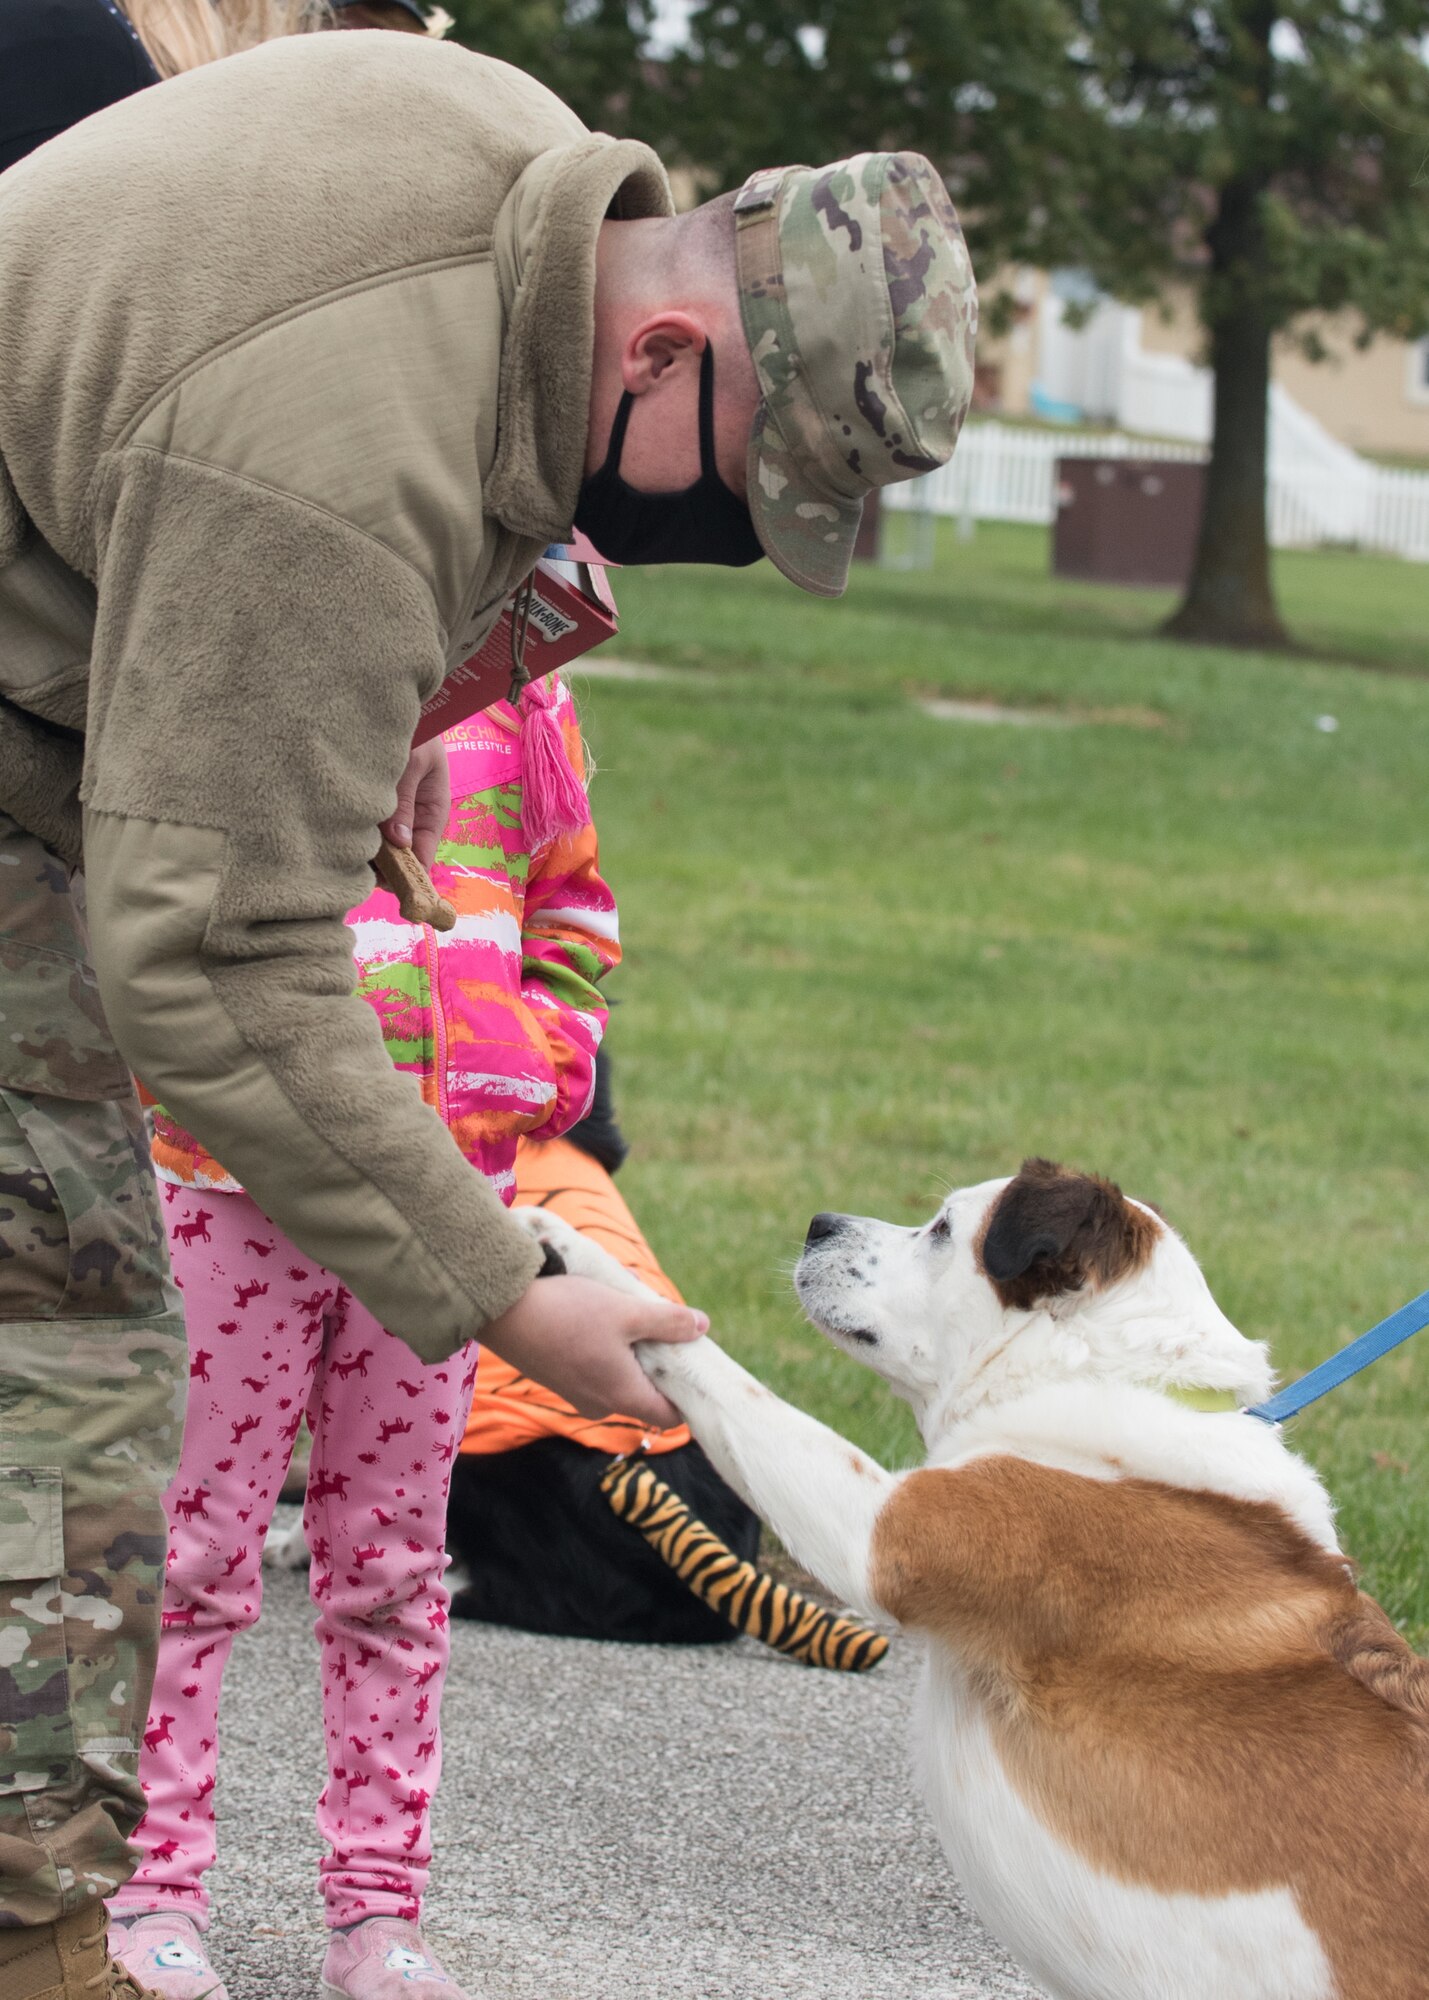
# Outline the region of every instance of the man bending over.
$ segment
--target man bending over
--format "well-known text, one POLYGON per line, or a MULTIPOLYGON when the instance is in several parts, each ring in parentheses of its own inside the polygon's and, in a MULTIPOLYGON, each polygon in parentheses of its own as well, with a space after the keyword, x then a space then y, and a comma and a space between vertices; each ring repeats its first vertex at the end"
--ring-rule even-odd
POLYGON ((125 1878, 159 1611, 163 1492, 179 1449, 185 1345, 129 1072, 133 1069, 284 1229, 429 1362, 474 1336, 585 1411, 674 1420, 629 1351, 637 1339, 695 1337, 703 1319, 558 1276, 534 1286, 539 1253, 385 1055, 376 1016, 356 998, 345 912, 365 896, 381 824, 429 855, 446 806, 433 753, 408 753, 419 706, 481 642, 546 545, 579 523, 611 560, 748 562, 763 554, 806 590, 841 591, 865 493, 945 461, 970 398, 975 302, 967 255, 942 183, 920 156, 896 153, 755 174, 738 194, 676 219, 661 164, 644 145, 591 134, 543 87, 509 67, 417 36, 333 35, 278 42, 138 93, 45 146, 0 177, 0 1300, 8 1409, 0 1466, 0 1985, 13 2000, 123 1990, 104 1953, 101 1900, 125 1878))

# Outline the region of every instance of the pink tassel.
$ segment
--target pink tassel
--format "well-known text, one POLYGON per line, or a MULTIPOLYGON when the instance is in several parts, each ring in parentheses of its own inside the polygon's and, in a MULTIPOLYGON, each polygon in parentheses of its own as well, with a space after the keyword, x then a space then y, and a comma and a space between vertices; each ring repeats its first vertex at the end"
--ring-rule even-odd
POLYGON ((579 832, 590 820, 590 805, 585 785, 572 765, 556 710, 562 689, 555 674, 530 680, 520 696, 519 709, 522 721, 522 826, 529 852, 535 853, 562 834, 579 832))

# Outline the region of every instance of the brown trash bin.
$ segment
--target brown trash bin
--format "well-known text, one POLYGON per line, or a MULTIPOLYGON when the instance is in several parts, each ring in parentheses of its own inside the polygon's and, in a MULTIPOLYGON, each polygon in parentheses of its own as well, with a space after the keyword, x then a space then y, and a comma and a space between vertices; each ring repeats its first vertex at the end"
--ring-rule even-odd
POLYGON ((1203 502, 1206 469, 1203 463, 1171 460, 1090 457, 1057 459, 1055 467, 1057 509, 1054 524, 1052 562, 1054 575, 1073 579, 1150 586, 1183 587, 1190 578, 1203 502))

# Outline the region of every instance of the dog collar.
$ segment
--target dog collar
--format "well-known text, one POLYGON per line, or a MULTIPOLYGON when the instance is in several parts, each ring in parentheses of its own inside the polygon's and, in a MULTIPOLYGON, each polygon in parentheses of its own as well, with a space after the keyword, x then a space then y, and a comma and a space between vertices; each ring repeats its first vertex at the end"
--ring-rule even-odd
POLYGON ((1241 1406, 1233 1392, 1175 1386, 1168 1386, 1161 1391, 1171 1399, 1188 1408, 1203 1413, 1232 1413, 1240 1410, 1241 1406))

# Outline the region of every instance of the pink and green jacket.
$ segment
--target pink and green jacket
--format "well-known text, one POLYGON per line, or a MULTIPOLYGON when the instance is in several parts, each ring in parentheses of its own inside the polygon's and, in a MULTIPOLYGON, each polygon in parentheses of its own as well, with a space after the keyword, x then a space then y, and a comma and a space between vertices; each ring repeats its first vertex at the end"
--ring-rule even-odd
MULTIPOLYGON (((378 887, 351 915, 359 992, 379 1014, 389 1055, 399 1069, 414 1075, 464 1153, 509 1203, 514 1191, 513 1165, 519 1136, 531 1130, 555 1138, 583 1116, 592 1095, 594 1061, 607 1015, 596 984, 620 958, 615 900, 598 871, 597 839, 586 808, 578 825, 536 845, 523 830, 523 780, 532 728, 558 728, 571 774, 583 773, 584 758, 574 706, 564 685, 536 686, 517 709, 504 702, 446 733, 454 808, 431 875, 458 915, 448 934, 403 922, 391 893, 378 887), (533 702, 546 712, 533 720, 533 702)), ((153 1154, 160 1179, 221 1191, 238 1191, 239 1183, 158 1106, 154 1109, 153 1154)))

